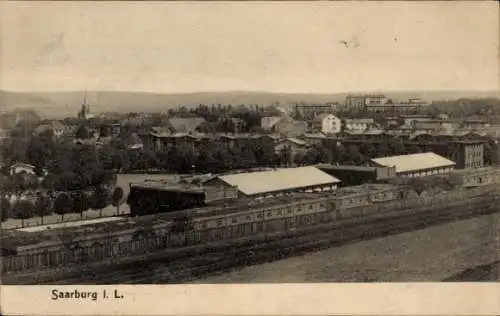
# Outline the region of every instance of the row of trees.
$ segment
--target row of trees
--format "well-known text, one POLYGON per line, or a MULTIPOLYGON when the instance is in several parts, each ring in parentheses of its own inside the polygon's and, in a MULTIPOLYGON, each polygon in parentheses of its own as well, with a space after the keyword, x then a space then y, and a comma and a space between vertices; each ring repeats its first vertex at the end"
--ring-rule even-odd
POLYGON ((100 210, 102 215, 102 210, 111 204, 117 208, 117 212, 119 215, 119 207, 124 198, 124 190, 120 187, 116 187, 112 192, 107 188, 103 186, 99 186, 94 188, 92 192, 79 191, 71 192, 63 192, 54 197, 49 194, 39 194, 35 200, 23 199, 12 202, 5 196, 1 197, 0 212, 2 222, 10 218, 21 219, 21 224, 24 228, 24 220, 35 217, 40 217, 43 225, 43 218, 54 213, 60 215, 63 222, 64 214, 77 213, 82 217, 84 212, 90 209, 95 210, 100 210))
POLYGON ((320 144, 315 145, 304 153, 297 153, 293 158, 293 163, 300 165, 309 165, 321 163, 327 163, 355 165, 361 165, 368 162, 371 158, 416 153, 423 151, 417 146, 405 146, 403 143, 395 141, 388 141, 386 142, 382 142, 376 147, 370 143, 364 143, 360 146, 354 145, 345 146, 341 144, 324 142, 320 144))

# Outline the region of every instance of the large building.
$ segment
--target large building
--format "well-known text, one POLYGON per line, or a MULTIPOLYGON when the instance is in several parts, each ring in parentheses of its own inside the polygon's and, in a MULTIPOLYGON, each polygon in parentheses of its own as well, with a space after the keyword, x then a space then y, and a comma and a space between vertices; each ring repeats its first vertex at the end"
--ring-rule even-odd
POLYGON ((365 96, 363 95, 347 95, 345 99, 345 109, 349 111, 354 110, 364 110, 365 102, 365 96))
POLYGON ((419 99, 412 98, 402 101, 395 101, 389 100, 386 102, 381 103, 375 102, 366 103, 366 112, 384 113, 389 115, 412 114, 418 114, 423 112, 429 107, 430 103, 424 101, 419 99))
POLYGON ((385 167, 395 167, 395 171, 398 176, 409 177, 421 177, 433 175, 444 175, 449 173, 454 170, 456 163, 450 160, 431 152, 423 153, 376 158, 371 160, 374 165, 385 167))
POLYGON ((279 169, 275 171, 266 171, 224 175, 220 176, 215 179, 208 182, 208 184, 215 185, 223 184, 229 187, 237 187, 242 196, 251 197, 268 197, 285 195, 289 193, 306 192, 330 192, 336 190, 340 180, 314 167, 310 167, 287 168, 279 169))
POLYGON ((132 216, 152 214, 160 212, 166 212, 204 206, 217 201, 235 199, 238 194, 237 188, 227 185, 222 185, 216 182, 206 185, 202 179, 194 180, 175 183, 156 181, 145 182, 136 184, 130 184, 130 193, 128 197, 128 202, 130 206, 132 216))
POLYGON ((328 104, 324 104, 302 105, 296 105, 295 108, 296 114, 300 115, 302 118, 307 119, 312 119, 316 116, 323 113, 334 113, 337 109, 339 104, 335 103, 326 103, 328 104))
POLYGON ((366 133, 352 135, 348 135, 339 141, 345 146, 362 146, 365 144, 369 144, 377 148, 382 144, 395 143, 399 143, 411 152, 433 152, 454 161, 457 169, 472 168, 480 168, 484 166, 484 147, 487 141, 483 136, 473 133, 462 134, 452 133, 440 133, 434 134, 422 133, 401 135, 382 131, 379 133, 366 133))
POLYGON ((300 155, 304 154, 311 146, 305 141, 300 139, 292 138, 286 138, 277 142, 274 148, 275 154, 279 155, 282 163, 287 166, 294 164, 294 157, 299 154, 300 155))

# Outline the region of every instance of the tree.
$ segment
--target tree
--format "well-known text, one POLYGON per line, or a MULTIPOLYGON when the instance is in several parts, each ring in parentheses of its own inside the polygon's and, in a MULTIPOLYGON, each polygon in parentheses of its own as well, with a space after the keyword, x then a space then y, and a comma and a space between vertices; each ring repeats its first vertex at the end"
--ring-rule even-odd
POLYGON ((348 157, 347 154, 347 152, 345 148, 342 144, 339 144, 334 147, 332 151, 332 162, 342 163, 346 161, 348 157))
POLYGON ((0 212, 1 222, 3 222, 7 220, 8 219, 11 208, 11 204, 9 200, 5 197, 2 197, 0 200, 0 212))
POLYGON ((378 146, 376 151, 377 155, 377 157, 384 157, 388 156, 389 152, 389 145, 387 141, 381 141, 378 146))
POLYGON ((92 209, 96 210, 100 210, 100 215, 102 218, 102 209, 106 207, 108 204, 109 191, 102 186, 97 186, 96 188, 95 186, 93 193, 91 197, 91 201, 90 205, 92 209))
POLYGON ((71 201, 67 194, 65 193, 60 193, 56 198, 54 202, 53 207, 54 213, 61 215, 61 221, 65 220, 64 219, 64 215, 65 213, 69 213, 71 205, 71 201))
POLYGON ((53 212, 52 211, 50 207, 50 202, 49 198, 43 195, 40 195, 35 202, 34 207, 34 211, 37 216, 41 217, 41 224, 43 224, 43 220, 45 216, 49 215, 53 212))
POLYGON ((14 206, 14 217, 20 219, 21 219, 21 226, 24 227, 24 220, 33 217, 33 212, 34 208, 33 207, 33 203, 27 200, 19 200, 14 206))
POLYGON ((86 126, 81 124, 75 133, 75 137, 78 139, 85 139, 90 138, 90 134, 86 126))
POLYGON ((366 142, 368 143, 364 143, 361 145, 360 152, 361 154, 368 158, 375 158, 374 156, 375 152, 375 148, 373 145, 373 144, 366 142))
POLYGON ((348 151, 347 153, 350 161, 355 164, 362 164, 365 158, 359 151, 357 146, 353 145, 351 145, 350 147, 349 145, 348 151))
POLYGON ((407 154, 407 151, 403 143, 399 141, 394 140, 389 143, 390 152, 394 155, 402 155, 407 154))
POLYGON ((124 192, 122 188, 120 187, 116 187, 113 192, 112 197, 112 205, 116 207, 117 209, 117 215, 119 215, 119 207, 122 201, 124 194, 124 192))
POLYGON ((82 191, 77 191, 72 195, 71 204, 71 209, 73 213, 79 213, 81 218, 83 217, 83 212, 89 209, 89 200, 86 194, 82 191))

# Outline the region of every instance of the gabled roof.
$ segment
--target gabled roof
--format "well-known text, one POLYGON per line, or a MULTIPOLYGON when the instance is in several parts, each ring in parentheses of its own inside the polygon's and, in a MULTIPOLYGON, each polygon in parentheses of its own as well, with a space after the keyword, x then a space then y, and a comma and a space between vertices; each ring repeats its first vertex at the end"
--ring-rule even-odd
POLYGON ((33 169, 35 168, 35 166, 30 164, 19 162, 21 163, 16 163, 10 166, 10 168, 16 168, 21 167, 33 169))
POLYGON ((309 167, 289 168, 285 168, 274 171, 253 172, 247 173, 235 174, 219 176, 219 179, 232 186, 237 186, 239 190, 246 195, 253 195, 272 192, 289 190, 318 185, 335 184, 341 181, 314 167, 308 166, 309 167))
POLYGON ((377 158, 370 160, 378 165, 389 167, 396 166, 396 173, 416 171, 426 169, 441 167, 450 167, 455 165, 456 163, 432 152, 425 153, 419 153, 415 154, 394 156, 379 158, 377 158))
POLYGON ((194 130, 203 123, 205 122, 205 119, 201 117, 194 117, 192 118, 171 118, 169 119, 170 123, 177 133, 178 132, 182 132, 184 133, 196 131, 194 130))

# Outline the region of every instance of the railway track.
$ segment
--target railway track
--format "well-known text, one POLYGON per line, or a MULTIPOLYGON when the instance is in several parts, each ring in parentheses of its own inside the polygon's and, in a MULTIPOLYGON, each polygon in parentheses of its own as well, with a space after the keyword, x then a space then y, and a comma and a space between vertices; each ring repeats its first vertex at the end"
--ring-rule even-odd
POLYGON ((353 226, 333 229, 302 236, 288 237, 278 240, 265 241, 258 243, 249 243, 246 247, 237 246, 224 249, 214 248, 213 252, 208 251, 200 256, 175 260, 156 260, 149 262, 136 263, 130 266, 107 272, 97 272, 92 275, 79 276, 49 283, 50 284, 124 284, 180 283, 244 266, 272 261, 345 244, 406 232, 444 223, 484 215, 498 211, 497 205, 492 208, 490 202, 486 201, 482 203, 477 203, 476 208, 485 207, 484 212, 479 212, 475 209, 463 211, 457 210, 457 206, 450 206, 440 210, 437 214, 433 211, 424 212, 389 220, 381 220, 364 223, 353 226))

